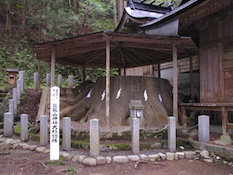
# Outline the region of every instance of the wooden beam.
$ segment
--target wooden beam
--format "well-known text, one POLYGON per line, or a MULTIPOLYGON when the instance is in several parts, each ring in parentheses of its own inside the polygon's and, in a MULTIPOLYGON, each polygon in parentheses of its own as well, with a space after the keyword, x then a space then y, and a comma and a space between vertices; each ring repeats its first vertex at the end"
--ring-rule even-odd
POLYGON ((175 43, 173 43, 173 118, 174 116, 176 118, 176 122, 178 126, 178 75, 177 60, 177 47, 175 43))
POLYGON ((55 56, 56 58, 55 53, 55 49, 53 48, 51 52, 51 84, 50 82, 51 86, 52 88, 55 84, 55 56))
POLYGON ((106 96, 105 100, 106 98, 105 104, 106 102, 106 112, 105 110, 106 114, 105 112, 106 116, 106 124, 107 128, 110 128, 110 41, 108 40, 106 40, 106 96))
POLYGON ((192 64, 193 60, 191 55, 190 60, 190 93, 192 101, 194 98, 194 88, 193 73, 193 62, 192 64))

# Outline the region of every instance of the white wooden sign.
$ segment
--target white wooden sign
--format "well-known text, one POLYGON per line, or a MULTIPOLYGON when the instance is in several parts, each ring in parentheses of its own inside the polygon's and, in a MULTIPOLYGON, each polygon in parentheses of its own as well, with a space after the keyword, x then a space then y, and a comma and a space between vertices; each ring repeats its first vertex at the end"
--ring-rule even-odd
POLYGON ((60 88, 56 86, 52 86, 50 90, 51 91, 50 94, 50 160, 59 160, 59 133, 60 107, 60 88))

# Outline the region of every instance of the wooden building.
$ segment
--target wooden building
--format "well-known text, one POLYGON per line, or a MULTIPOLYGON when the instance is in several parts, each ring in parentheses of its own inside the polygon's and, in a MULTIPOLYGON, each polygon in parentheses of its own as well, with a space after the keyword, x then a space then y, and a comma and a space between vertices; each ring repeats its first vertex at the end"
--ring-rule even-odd
POLYGON ((229 128, 233 128, 232 124, 228 122, 228 111, 233 111, 233 32, 233 0, 190 0, 176 9, 159 18, 145 24, 141 26, 145 33, 146 34, 151 34, 156 35, 161 34, 165 36, 168 35, 175 35, 190 36, 199 48, 200 68, 200 103, 180 104, 184 109, 197 110, 204 110, 221 111, 222 117, 222 127, 224 135, 228 135, 227 130, 229 128), (165 29, 169 27, 165 32, 161 33, 161 29, 165 29), (173 29, 170 28, 172 25, 173 29))

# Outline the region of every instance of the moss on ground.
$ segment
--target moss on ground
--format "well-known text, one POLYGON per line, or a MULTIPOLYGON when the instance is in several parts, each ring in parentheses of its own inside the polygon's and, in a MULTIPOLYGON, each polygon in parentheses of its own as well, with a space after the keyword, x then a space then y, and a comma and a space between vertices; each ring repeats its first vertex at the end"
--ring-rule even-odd
POLYGON ((59 160, 52 161, 48 159, 50 158, 48 158, 45 160, 45 164, 50 165, 59 166, 64 164, 64 157, 62 156, 60 156, 59 160))

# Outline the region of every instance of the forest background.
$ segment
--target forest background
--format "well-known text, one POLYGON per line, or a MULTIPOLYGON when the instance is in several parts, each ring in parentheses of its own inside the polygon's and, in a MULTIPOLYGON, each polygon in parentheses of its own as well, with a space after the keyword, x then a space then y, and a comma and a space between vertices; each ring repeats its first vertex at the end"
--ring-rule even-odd
MULTIPOLYGON (((123 9, 127 2, 122 0, 1 0, 0 3, 0 89, 4 88, 7 83, 7 75, 6 68, 19 68, 19 70, 25 70, 26 84, 29 88, 32 84, 33 78, 33 73, 37 71, 38 62, 35 49, 35 44, 48 41, 73 37, 79 35, 84 35, 90 33, 106 30, 113 31, 120 19, 123 9)), ((74 75, 75 82, 77 83, 81 80, 82 74, 81 68, 75 68, 68 66, 56 65, 56 74, 62 74, 64 78, 70 75, 74 75)), ((96 69, 88 68, 85 73, 91 77, 91 78, 105 75, 105 69, 96 69)), ((41 78, 42 83, 44 82, 46 72, 49 71, 49 65, 45 62, 40 62, 41 67, 40 69, 42 77, 41 78)), ((165 7, 172 0, 157 0, 152 4, 160 4, 163 2, 165 7)), ((176 0, 173 2, 176 7, 182 1, 180 0, 176 0)), ((112 75, 116 75, 118 71, 114 70, 110 70, 112 75)), ((153 0, 146 0, 146 3, 151 3, 153 0)))

